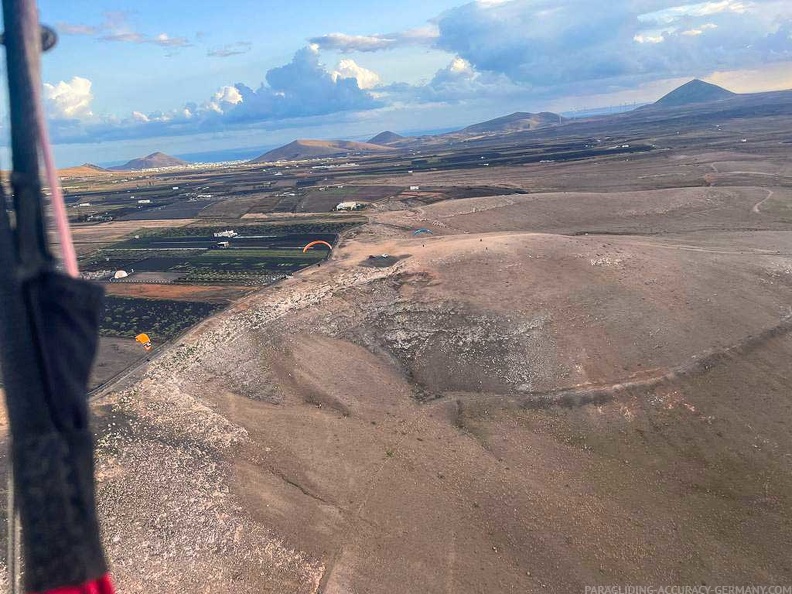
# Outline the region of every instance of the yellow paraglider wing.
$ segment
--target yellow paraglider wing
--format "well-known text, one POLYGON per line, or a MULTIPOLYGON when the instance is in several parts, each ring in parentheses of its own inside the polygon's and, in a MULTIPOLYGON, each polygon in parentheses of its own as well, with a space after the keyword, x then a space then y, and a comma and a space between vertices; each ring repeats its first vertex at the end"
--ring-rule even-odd
POLYGON ((144 345, 145 345, 151 342, 149 337, 146 333, 142 333, 138 335, 137 335, 135 339, 138 342, 144 345))

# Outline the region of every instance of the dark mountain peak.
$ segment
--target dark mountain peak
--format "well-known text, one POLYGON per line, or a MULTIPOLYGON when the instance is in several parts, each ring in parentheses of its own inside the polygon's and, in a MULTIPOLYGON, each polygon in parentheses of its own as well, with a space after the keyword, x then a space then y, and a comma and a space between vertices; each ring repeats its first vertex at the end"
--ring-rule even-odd
POLYGON ((391 131, 385 131, 378 134, 366 142, 370 144, 385 145, 404 139, 405 137, 391 131))
POLYGON ((655 106, 666 107, 670 107, 723 100, 735 96, 735 93, 716 85, 697 79, 693 79, 667 94, 654 103, 655 106))
POLYGON ((549 112, 532 113, 528 112, 514 112, 514 113, 483 122, 471 125, 462 130, 463 133, 505 133, 536 129, 556 125, 562 123, 563 119, 560 115, 549 112))

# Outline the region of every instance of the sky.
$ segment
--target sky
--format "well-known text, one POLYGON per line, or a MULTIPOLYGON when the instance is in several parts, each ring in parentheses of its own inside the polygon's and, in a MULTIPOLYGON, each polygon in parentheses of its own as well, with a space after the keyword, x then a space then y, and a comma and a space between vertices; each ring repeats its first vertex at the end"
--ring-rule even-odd
MULTIPOLYGON (((792 3, 787 0, 719 0, 691 3, 669 0, 480 0, 468 3, 457 0, 226 0, 220 3, 189 0, 39 0, 41 20, 59 31, 59 44, 43 57, 44 97, 58 165, 120 162, 158 150, 176 155, 250 147, 273 147, 301 137, 365 139, 383 130, 412 133, 454 128, 516 111, 567 111, 630 103, 647 103, 696 76, 742 93, 792 88, 792 3)), ((7 108, 0 123, 7 130, 7 108)))

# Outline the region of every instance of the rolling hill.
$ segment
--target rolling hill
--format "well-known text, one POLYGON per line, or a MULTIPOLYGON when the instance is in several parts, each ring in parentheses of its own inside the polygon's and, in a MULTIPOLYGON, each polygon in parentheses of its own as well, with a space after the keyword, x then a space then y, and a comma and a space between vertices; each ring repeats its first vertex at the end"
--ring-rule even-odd
POLYGON ((528 112, 515 112, 515 113, 472 125, 458 131, 465 134, 507 133, 531 130, 553 126, 563 122, 564 118, 557 114, 549 112, 532 113, 528 112))
POLYGON ((399 141, 405 139, 405 137, 391 131, 385 131, 378 134, 366 142, 370 143, 368 144, 382 145, 386 146, 399 141))
POLYGON ((351 153, 366 152, 371 153, 393 150, 389 147, 369 143, 339 140, 327 140, 299 139, 281 147, 269 151, 250 161, 254 163, 269 162, 281 160, 298 160, 323 157, 327 157, 351 153))
POLYGON ((696 79, 694 79, 677 88, 659 99, 651 106, 657 108, 676 107, 680 106, 724 100, 736 96, 736 94, 719 86, 696 79))
POLYGON ((144 157, 133 159, 122 165, 108 168, 113 171, 130 171, 157 168, 185 166, 189 164, 187 161, 159 152, 154 152, 144 157))
POLYGON ((81 165, 62 169, 59 170, 59 176, 63 178, 86 177, 110 173, 110 170, 98 166, 90 163, 85 163, 81 165))

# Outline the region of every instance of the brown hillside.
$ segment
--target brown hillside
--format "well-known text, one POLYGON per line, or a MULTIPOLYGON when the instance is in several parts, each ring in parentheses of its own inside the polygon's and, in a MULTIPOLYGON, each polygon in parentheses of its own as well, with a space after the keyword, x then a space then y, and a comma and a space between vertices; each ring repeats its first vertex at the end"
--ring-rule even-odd
POLYGON ((133 159, 122 165, 109 168, 116 171, 129 171, 168 167, 176 167, 190 165, 187 161, 159 152, 155 152, 144 157, 133 159))
POLYGON ((549 112, 532 113, 526 112, 515 112, 515 113, 490 120, 469 126, 459 132, 466 134, 499 133, 507 133, 531 130, 557 125, 563 122, 564 118, 557 114, 549 112))
POLYGON ((323 140, 301 139, 265 153, 250 162, 269 162, 281 160, 297 160, 342 155, 350 153, 373 153, 394 150, 389 147, 360 142, 339 140, 323 140))
POLYGON ((66 168, 59 170, 59 176, 63 178, 88 177, 111 173, 110 170, 88 163, 82 165, 66 168))
MULTIPOLYGON (((791 450, 787 388, 792 380, 786 361, 792 353, 788 282, 766 282, 781 275, 777 253, 792 249, 787 233, 668 236, 575 236, 533 231, 552 224, 585 230, 593 208, 600 231, 617 231, 628 221, 651 230, 719 209, 722 223, 754 219, 751 208, 763 191, 697 188, 616 196, 586 194, 477 198, 377 214, 364 232, 344 242, 329 263, 255 295, 194 332, 152 364, 132 397, 120 394, 116 410, 149 426, 147 439, 99 468, 109 477, 99 494, 124 487, 139 516, 170 501, 172 487, 147 488, 166 464, 182 463, 194 470, 179 484, 202 511, 200 532, 232 554, 221 559, 191 533, 197 528, 175 524, 177 542, 194 542, 205 563, 191 571, 156 575, 160 585, 225 583, 244 567, 249 591, 313 592, 533 592, 575 592, 590 583, 735 582, 783 581, 789 574, 785 543, 792 538, 789 515, 792 480, 782 453, 791 450), (202 445, 182 454, 160 446, 200 430, 202 445), (229 460, 230 495, 215 490, 218 451, 229 460), (388 268, 362 267, 370 255, 384 253, 403 258, 388 268), (134 465, 131 460, 156 446, 158 464, 134 465), (231 497, 251 514, 223 519, 231 497), (414 227, 430 227, 436 235, 416 239, 414 227)), ((117 576, 132 590, 155 582, 132 564, 117 576)), ((149 535, 136 527, 110 548, 111 559, 149 535)), ((186 557, 176 545, 163 543, 163 554, 186 557)))
MULTIPOLYGON (((302 178, 328 177, 324 193, 346 201, 377 187, 360 225, 343 233, 326 261, 247 295, 141 360, 140 365, 93 393, 99 514, 114 579, 122 592, 333 594, 564 593, 620 584, 790 584, 792 535, 792 224, 792 104, 787 91, 571 122, 525 134, 436 137, 447 144, 428 167, 407 173, 404 153, 377 159, 353 158, 358 168, 314 174, 312 162, 293 168, 295 179, 276 180, 268 166, 205 174, 239 201, 258 191, 254 176, 303 201, 302 178), (548 160, 541 154, 584 143, 607 147, 594 155, 548 160), (618 153, 623 144, 652 143, 650 151, 618 153), (470 164, 486 152, 492 165, 470 164), (494 165, 496 152, 515 161, 494 165)), ((78 247, 128 235, 149 224, 134 220, 76 226, 78 247)), ((270 222, 343 221, 346 215, 298 213, 264 213, 270 222)), ((195 221, 150 221, 170 227, 195 221)))

